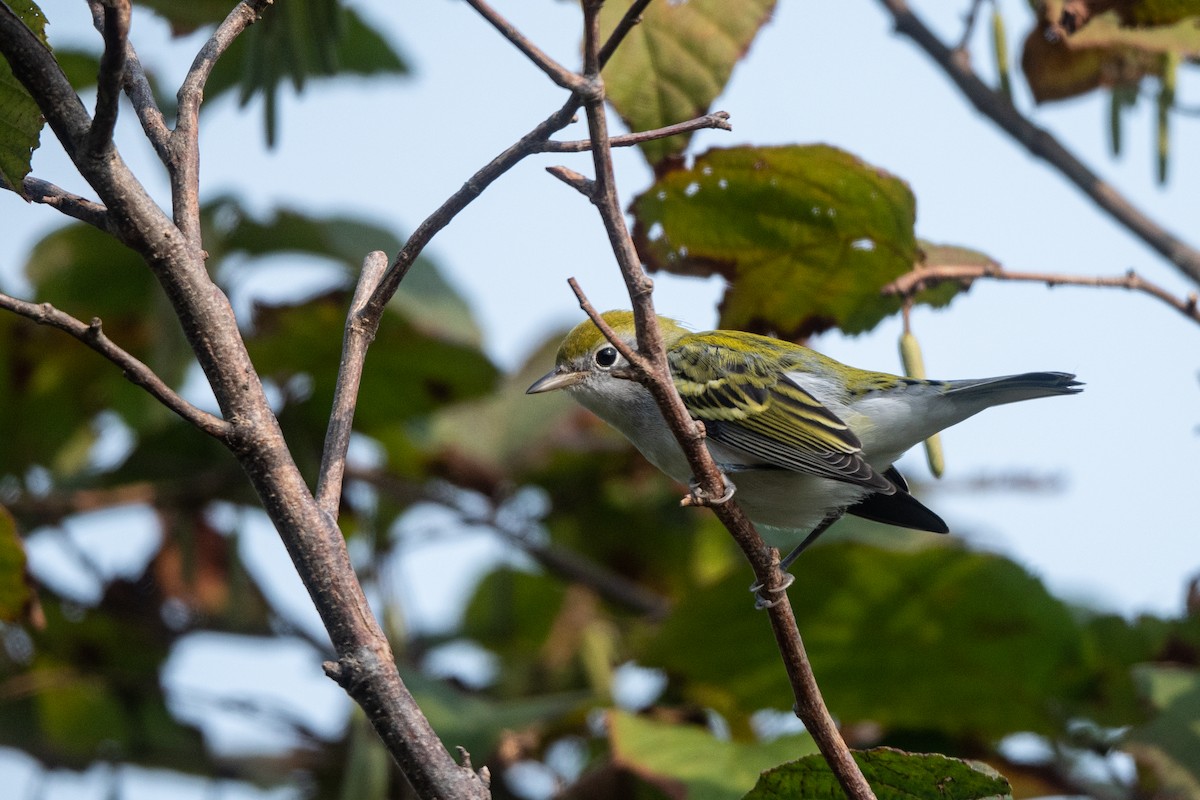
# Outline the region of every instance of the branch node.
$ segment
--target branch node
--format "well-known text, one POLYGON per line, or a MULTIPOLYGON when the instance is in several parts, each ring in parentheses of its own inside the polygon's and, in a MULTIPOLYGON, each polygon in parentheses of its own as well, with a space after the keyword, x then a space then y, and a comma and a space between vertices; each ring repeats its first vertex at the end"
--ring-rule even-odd
POLYGON ((547 172, 578 191, 586 197, 594 201, 596 190, 596 182, 579 173, 564 166, 557 165, 545 168, 547 172))
POLYGON ((349 676, 339 661, 325 661, 322 665, 324 671, 327 676, 344 689, 348 688, 349 680, 349 676))

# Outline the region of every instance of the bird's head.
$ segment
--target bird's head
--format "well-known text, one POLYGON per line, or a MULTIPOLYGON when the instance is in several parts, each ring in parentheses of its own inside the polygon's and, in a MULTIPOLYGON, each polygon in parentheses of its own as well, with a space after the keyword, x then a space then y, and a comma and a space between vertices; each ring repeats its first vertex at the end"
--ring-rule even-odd
MULTIPOLYGON (((596 325, 589 319, 578 325, 567 334, 557 352, 555 368, 529 387, 526 393, 531 394, 567 389, 581 400, 585 394, 616 392, 621 393, 633 390, 637 385, 623 378, 630 377, 628 362, 608 340, 596 325)), ((625 343, 636 350, 636 335, 634 317, 631 311, 616 310, 603 313, 602 318, 625 343)), ((658 317, 665 343, 668 347, 687 331, 672 319, 658 317)))

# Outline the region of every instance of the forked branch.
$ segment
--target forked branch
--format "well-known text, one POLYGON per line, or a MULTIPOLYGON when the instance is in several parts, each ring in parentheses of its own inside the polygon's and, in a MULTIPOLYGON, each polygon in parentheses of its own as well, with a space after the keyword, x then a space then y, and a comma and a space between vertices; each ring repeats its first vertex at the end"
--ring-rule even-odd
POLYGON ((109 339, 103 332, 100 318, 93 318, 90 325, 56 308, 49 303, 29 303, 0 292, 0 307, 40 324, 49 326, 68 333, 121 368, 124 376, 131 382, 141 387, 163 404, 202 431, 222 441, 229 435, 231 428, 224 420, 200 409, 185 400, 167 385, 152 369, 109 339))
POLYGON ((1200 252, 1164 228, 1135 206, 1112 185, 1100 178, 1048 131, 1038 127, 1018 111, 1007 98, 984 83, 972 70, 968 59, 956 57, 956 52, 941 41, 909 7, 905 0, 879 0, 892 17, 897 31, 912 39, 948 75, 975 107, 1034 155, 1043 159, 1086 194, 1094 203, 1108 213, 1120 224, 1166 258, 1194 283, 1200 284, 1200 252))

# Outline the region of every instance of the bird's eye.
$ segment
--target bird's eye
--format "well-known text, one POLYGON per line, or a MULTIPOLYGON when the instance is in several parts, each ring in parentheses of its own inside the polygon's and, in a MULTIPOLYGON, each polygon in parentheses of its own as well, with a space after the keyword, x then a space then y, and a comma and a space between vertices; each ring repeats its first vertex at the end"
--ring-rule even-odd
POLYGON ((594 356, 594 360, 598 367, 605 369, 610 368, 618 361, 618 352, 613 346, 607 346, 598 350, 594 356))

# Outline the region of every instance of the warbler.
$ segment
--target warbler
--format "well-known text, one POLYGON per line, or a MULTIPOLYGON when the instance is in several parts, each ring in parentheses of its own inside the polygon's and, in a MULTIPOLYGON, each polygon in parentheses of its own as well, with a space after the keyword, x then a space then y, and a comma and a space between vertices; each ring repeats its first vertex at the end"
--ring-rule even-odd
MULTIPOLYGON (((921 380, 854 368, 800 345, 755 334, 728 330, 690 332, 673 319, 658 317, 673 382, 691 416, 703 423, 711 456, 736 488, 736 498, 754 524, 808 534, 782 562, 785 568, 834 521, 846 513, 901 527, 940 533, 949 532, 945 521, 914 498, 893 463, 907 450, 936 433, 991 406, 1082 391, 1073 373, 1041 372, 972 380, 921 380)), ((529 394, 562 390, 625 435, 652 464, 678 482, 689 483, 692 470, 647 388, 625 377, 629 364, 589 319, 568 333, 558 350, 554 369, 527 388, 529 394)), ((601 316, 620 338, 636 349, 633 312, 608 311, 601 316)))

